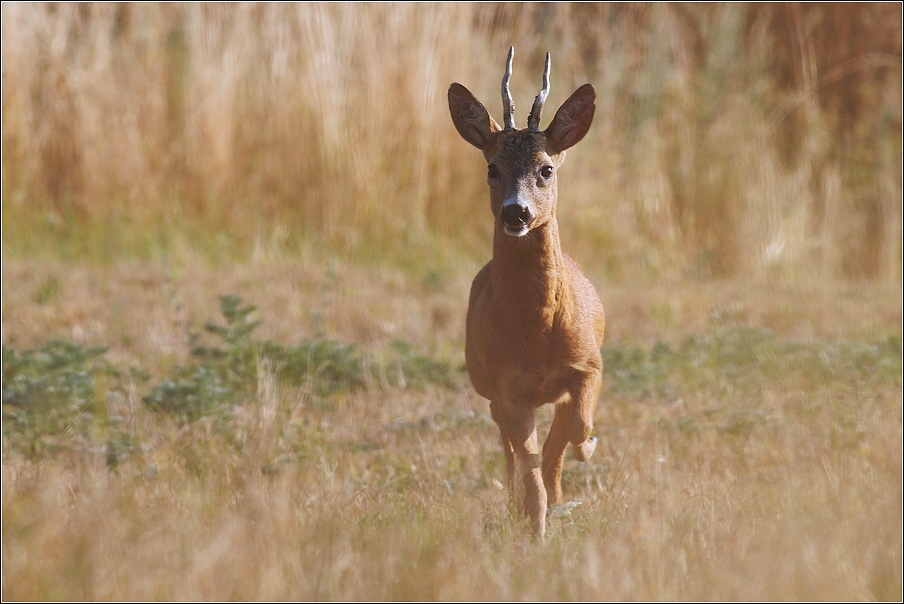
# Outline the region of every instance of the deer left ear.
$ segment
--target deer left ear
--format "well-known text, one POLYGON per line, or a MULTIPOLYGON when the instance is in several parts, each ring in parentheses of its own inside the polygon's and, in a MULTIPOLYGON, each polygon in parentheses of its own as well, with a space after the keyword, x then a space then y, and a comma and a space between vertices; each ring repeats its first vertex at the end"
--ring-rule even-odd
POLYGON ((591 84, 585 84, 576 90, 563 104, 558 110, 553 120, 545 131, 550 154, 557 154, 577 144, 587 133, 592 122, 595 110, 595 91, 591 84))
POLYGON ((495 133, 502 130, 479 101, 463 86, 454 82, 450 87, 448 93, 449 108, 453 122, 460 135, 468 142, 484 152, 495 138, 495 133))

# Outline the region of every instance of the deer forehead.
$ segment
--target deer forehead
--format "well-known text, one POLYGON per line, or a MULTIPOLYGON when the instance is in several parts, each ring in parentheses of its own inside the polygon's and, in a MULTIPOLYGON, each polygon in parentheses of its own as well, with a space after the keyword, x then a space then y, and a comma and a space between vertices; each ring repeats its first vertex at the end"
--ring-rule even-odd
POLYGON ((521 131, 500 133, 494 152, 488 159, 488 163, 494 163, 502 170, 513 176, 533 171, 538 165, 550 163, 558 163, 546 152, 546 137, 544 132, 521 131))

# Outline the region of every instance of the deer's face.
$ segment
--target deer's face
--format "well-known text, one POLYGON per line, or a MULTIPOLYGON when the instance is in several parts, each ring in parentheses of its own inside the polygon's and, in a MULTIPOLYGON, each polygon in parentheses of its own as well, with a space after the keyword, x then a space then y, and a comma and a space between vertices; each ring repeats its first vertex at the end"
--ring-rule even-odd
POLYGON ((565 153, 551 154, 547 148, 545 133, 522 130, 518 131, 504 131, 497 134, 493 145, 485 150, 487 162, 487 180, 490 191, 491 208, 498 226, 507 236, 522 237, 531 230, 546 223, 555 216, 557 196, 557 172, 565 153))
POLYGON ((528 120, 528 129, 516 130, 514 123, 513 106, 508 89, 508 80, 511 71, 512 49, 509 53, 508 64, 503 81, 503 101, 506 127, 502 128, 489 114, 483 105, 462 85, 453 82, 448 92, 449 107, 453 122, 460 135, 468 142, 482 151, 487 162, 487 179, 490 189, 491 206, 499 228, 508 236, 521 237, 552 219, 555 215, 557 196, 557 171, 564 159, 565 151, 583 138, 591 125, 595 108, 595 91, 589 83, 581 86, 561 106, 550 124, 543 132, 539 128, 540 114, 548 92, 549 59, 548 54, 544 79, 544 86, 537 98, 528 120))

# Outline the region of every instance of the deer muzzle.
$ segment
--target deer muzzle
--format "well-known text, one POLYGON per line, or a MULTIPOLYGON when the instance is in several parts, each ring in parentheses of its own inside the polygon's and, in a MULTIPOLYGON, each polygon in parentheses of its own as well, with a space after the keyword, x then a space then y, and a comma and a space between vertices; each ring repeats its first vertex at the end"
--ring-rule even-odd
POLYGON ((506 234, 519 237, 526 235, 529 229, 528 226, 533 218, 529 207, 517 201, 508 201, 503 205, 500 217, 502 223, 506 234))

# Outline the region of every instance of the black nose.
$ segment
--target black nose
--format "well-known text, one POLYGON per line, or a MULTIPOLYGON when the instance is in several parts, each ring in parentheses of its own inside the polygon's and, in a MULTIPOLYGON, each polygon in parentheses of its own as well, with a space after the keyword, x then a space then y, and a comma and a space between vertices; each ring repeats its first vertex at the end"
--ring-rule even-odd
POLYGON ((514 228, 520 228, 526 225, 531 219, 530 213, 528 207, 520 204, 511 204, 503 207, 501 214, 501 219, 504 225, 514 228))

